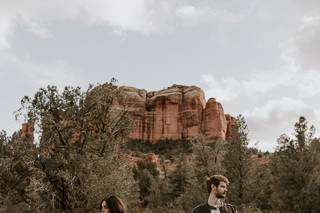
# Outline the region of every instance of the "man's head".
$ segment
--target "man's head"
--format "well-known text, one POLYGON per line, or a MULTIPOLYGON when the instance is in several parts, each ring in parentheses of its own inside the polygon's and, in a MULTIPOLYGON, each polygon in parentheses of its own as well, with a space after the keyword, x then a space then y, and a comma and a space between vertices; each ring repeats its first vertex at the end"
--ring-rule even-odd
POLYGON ((225 176, 219 175, 213 175, 207 179, 207 187, 209 195, 211 193, 212 193, 218 198, 225 198, 227 190, 228 184, 229 186, 229 181, 225 176))

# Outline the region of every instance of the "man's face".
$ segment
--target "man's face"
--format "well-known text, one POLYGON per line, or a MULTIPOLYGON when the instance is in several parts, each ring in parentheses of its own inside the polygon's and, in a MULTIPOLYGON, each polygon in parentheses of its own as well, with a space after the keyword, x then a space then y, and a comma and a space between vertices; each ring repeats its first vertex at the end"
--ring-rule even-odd
POLYGON ((213 191, 216 197, 219 198, 224 198, 226 197, 227 189, 227 184, 224 182, 220 182, 217 188, 216 186, 213 187, 213 191))

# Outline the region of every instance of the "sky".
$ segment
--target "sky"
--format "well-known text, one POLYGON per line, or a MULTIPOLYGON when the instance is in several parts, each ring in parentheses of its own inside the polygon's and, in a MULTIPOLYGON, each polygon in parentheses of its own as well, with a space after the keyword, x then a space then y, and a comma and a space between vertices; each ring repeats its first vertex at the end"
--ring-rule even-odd
POLYGON ((24 2, 13 0, 0 0, 0 94, 1 98, 0 111, 0 128, 10 133, 19 128, 22 121, 15 121, 13 113, 19 106, 21 98, 26 95, 31 96, 40 88, 50 84, 62 88, 67 85, 86 87, 91 83, 103 83, 115 77, 120 85, 132 86, 150 91, 163 89, 173 84, 196 85, 203 89, 207 99, 214 97, 223 105, 225 113, 235 116, 242 113, 248 122, 250 145, 263 150, 274 150, 277 145, 276 140, 283 133, 292 136, 294 124, 301 115, 306 117, 310 123, 320 128, 320 53, 320 1, 314 0, 241 0, 120 0, 57 0, 53 1, 31 0, 24 2))

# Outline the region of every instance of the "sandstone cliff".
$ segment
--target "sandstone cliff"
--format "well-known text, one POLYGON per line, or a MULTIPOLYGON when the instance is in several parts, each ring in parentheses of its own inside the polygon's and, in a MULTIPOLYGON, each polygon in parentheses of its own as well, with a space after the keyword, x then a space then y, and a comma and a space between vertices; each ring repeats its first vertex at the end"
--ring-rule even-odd
POLYGON ((174 85, 163 90, 150 92, 132 87, 121 87, 124 93, 126 106, 130 113, 134 121, 134 128, 130 136, 131 139, 136 139, 155 142, 159 140, 169 139, 173 140, 184 139, 189 139, 200 136, 204 136, 209 139, 227 139, 231 132, 230 130, 234 124, 234 118, 229 115, 225 115, 222 105, 213 98, 210 98, 206 103, 204 92, 199 88, 195 86, 190 86, 174 85))
MULTIPOLYGON (((235 124, 235 118, 229 115, 224 113, 223 106, 212 97, 206 102, 204 93, 199 87, 191 86, 174 85, 165 89, 158 91, 148 92, 145 90, 132 87, 120 87, 123 93, 124 99, 116 103, 116 105, 125 105, 131 116, 134 122, 134 128, 129 137, 132 139, 155 142, 167 139, 171 140, 190 139, 202 136, 208 139, 228 139, 235 124)), ((25 137, 29 135, 33 135, 33 125, 27 123, 22 125, 21 136, 25 137)), ((71 137, 69 142, 72 143, 77 140, 79 135, 76 134, 71 137)))

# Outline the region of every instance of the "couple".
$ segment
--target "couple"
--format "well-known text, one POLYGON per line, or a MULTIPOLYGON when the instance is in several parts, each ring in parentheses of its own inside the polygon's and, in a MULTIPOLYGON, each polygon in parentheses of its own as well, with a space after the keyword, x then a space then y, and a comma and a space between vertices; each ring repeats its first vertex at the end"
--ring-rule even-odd
MULTIPOLYGON (((224 176, 220 175, 213 175, 207 179, 207 187, 209 195, 208 200, 205 204, 199 205, 192 210, 192 213, 238 213, 235 207, 229 204, 225 203, 221 200, 225 198, 227 190, 227 187, 229 183, 228 179, 224 176)), ((101 201, 100 208, 101 213, 126 213, 125 206, 119 198, 115 196, 111 196, 101 201)))

